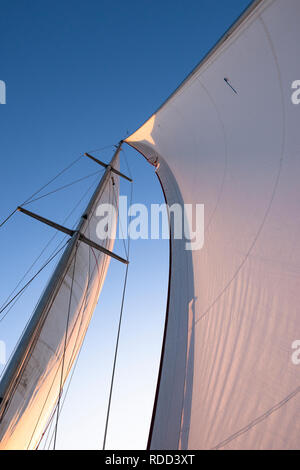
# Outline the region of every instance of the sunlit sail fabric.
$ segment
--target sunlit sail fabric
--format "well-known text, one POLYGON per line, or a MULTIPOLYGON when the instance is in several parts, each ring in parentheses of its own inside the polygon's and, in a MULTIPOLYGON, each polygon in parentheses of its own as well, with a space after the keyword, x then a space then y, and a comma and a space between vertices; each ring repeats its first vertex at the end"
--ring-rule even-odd
POLYGON ((299 0, 264 0, 255 2, 181 86, 143 126, 126 140, 155 165, 168 203, 203 203, 205 207, 205 243, 201 251, 186 251, 184 241, 172 241, 169 299, 161 369, 150 437, 150 449, 294 449, 300 447, 300 368, 292 360, 292 343, 300 337, 300 211, 300 107, 291 102, 293 81, 299 80, 300 4, 299 0))
MULTIPOLYGON (((68 246, 60 263, 64 264, 67 259, 65 272, 63 272, 57 289, 50 283, 47 288, 51 292, 46 304, 41 306, 41 300, 20 342, 31 348, 29 353, 24 352, 18 364, 13 356, 10 365, 11 369, 19 368, 17 377, 13 383, 13 389, 8 395, 6 405, 2 401, 0 429, 0 449, 35 449, 56 404, 61 389, 59 384, 64 383, 80 350, 103 284, 109 264, 110 257, 81 241, 73 248, 68 246), (40 324, 36 325, 35 316, 40 324)), ((91 209, 90 213, 84 221, 81 231, 88 239, 112 251, 116 230, 117 208, 119 196, 119 177, 114 174, 109 179, 105 188, 101 190, 91 209), (111 236, 105 240, 99 240, 97 233, 97 225, 100 219, 97 211, 100 203, 114 205, 116 209, 111 236)), ((9 387, 4 377, 0 388, 2 398, 9 387)), ((113 167, 119 169, 119 159, 117 155, 113 167)))

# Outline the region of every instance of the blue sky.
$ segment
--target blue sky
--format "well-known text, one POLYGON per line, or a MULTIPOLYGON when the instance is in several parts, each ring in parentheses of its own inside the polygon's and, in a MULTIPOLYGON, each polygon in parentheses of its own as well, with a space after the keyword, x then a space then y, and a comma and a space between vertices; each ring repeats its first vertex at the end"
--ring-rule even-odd
MULTIPOLYGON (((0 220, 14 208, 83 152, 114 144, 141 125, 162 103, 202 58, 250 2, 246 0, 160 0, 104 1, 86 0, 40 1, 0 0, 0 79, 7 83, 7 105, 0 105, 0 153, 1 157, 0 220)), ((145 448, 155 389, 165 312, 168 275, 168 241, 140 241, 132 242, 132 255, 116 379, 107 448, 145 448)), ((114 344, 121 298, 124 267, 112 261, 100 301, 95 313, 72 383, 59 428, 58 448, 101 448, 114 344)), ((0 304, 4 300, 53 233, 51 229, 17 214, 0 232, 0 304)), ((51 268, 39 278, 0 325, 0 340, 6 341, 9 354, 30 314, 50 273, 51 268)), ((134 202, 149 204, 163 202, 163 196, 152 167, 133 150, 124 146, 134 179, 134 202)), ((61 222, 84 191, 94 179, 36 203, 32 208, 46 216, 61 222)), ((92 162, 81 161, 68 174, 54 184, 51 189, 97 170, 92 162)), ((110 148, 94 154, 107 162, 113 152, 110 148)), ((122 194, 128 194, 128 183, 122 183, 122 194)), ((122 245, 117 242, 115 250, 122 255, 122 245)))

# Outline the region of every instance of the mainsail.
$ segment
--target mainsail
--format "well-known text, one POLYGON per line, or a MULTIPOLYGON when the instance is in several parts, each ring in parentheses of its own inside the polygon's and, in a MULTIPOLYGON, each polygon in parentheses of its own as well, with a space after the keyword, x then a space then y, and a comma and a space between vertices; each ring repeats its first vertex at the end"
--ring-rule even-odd
POLYGON ((159 110, 138 130, 126 140, 155 165, 168 203, 203 203, 205 207, 205 243, 201 251, 185 251, 185 241, 172 240, 169 295, 163 351, 149 443, 150 449, 294 449, 300 447, 300 368, 292 362, 292 344, 300 336, 299 294, 300 290, 300 250, 299 246, 300 168, 300 107, 292 103, 292 83, 299 78, 300 0, 260 0, 254 2, 217 45, 159 110))
POLYGON ((119 160, 120 144, 110 164, 106 168, 105 172, 64 253, 44 293, 41 298, 31 319, 9 364, 0 385, 1 404, 0 409, 0 449, 35 449, 61 395, 63 386, 81 347, 101 290, 111 258, 106 253, 97 249, 99 243, 104 250, 111 251, 114 243, 117 222, 115 217, 111 235, 104 240, 99 240, 97 233, 97 224, 99 220, 97 210, 100 203, 108 203, 114 206, 116 216, 119 196, 119 160))

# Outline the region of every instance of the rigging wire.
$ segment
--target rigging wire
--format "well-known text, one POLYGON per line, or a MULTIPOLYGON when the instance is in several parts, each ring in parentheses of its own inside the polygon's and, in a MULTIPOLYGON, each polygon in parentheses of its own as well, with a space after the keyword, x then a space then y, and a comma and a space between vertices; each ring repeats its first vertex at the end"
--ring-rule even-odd
POLYGON ((128 171, 129 177, 133 180, 132 172, 131 172, 128 160, 127 155, 123 147, 122 147, 121 151, 123 152, 125 163, 128 171))
POLYGON ((89 150, 88 149, 87 153, 97 152, 105 150, 110 148, 115 147, 115 144, 110 144, 112 145, 108 145, 101 148, 89 150))
POLYGON ((0 228, 6 224, 9 220, 17 211, 17 209, 14 210, 14 211, 10 213, 6 219, 0 224, 0 228))
MULTIPOLYGON (((81 330, 81 326, 83 322, 83 314, 87 306, 87 299, 89 292, 90 281, 92 276, 91 274, 90 259, 90 255, 89 258, 89 266, 88 270, 89 274, 88 283, 86 290, 85 298, 82 303, 82 307, 84 304, 84 308, 81 307, 79 311, 78 318, 79 320, 80 314, 82 316, 80 325, 79 330, 81 330)), ((78 331, 77 337, 75 343, 70 361, 69 362, 68 369, 69 369, 73 359, 76 347, 77 347, 79 336, 80 331, 78 331)), ((62 393, 62 387, 61 387, 59 396, 59 400, 61 399, 62 393)), ((61 411, 59 407, 59 402, 58 404, 58 416, 60 416, 61 411)), ((48 425, 53 423, 52 422, 53 417, 51 417, 48 424, 48 425)), ((102 266, 102 272, 100 277, 102 278, 102 274, 104 269, 104 266, 102 266)), ((40 416, 36 425, 37 426, 41 416, 41 413, 40 416)), ((32 440, 33 436, 32 434, 32 436, 29 444, 29 446, 32 440)), ((65 341, 66 343, 67 336, 65 337, 65 341)), ((65 369, 63 364, 63 366, 62 373, 64 369, 65 369)), ((101 283, 101 279, 99 279, 99 283, 101 283)), ((62 405, 64 404, 66 397, 65 398, 62 405)), ((54 382, 53 381, 51 388, 52 388, 54 382)), ((51 437, 50 446, 51 444, 52 439, 51 437)), ((78 247, 77 247, 76 252, 77 254, 77 251, 78 247)), ((87 189, 90 190, 91 187, 87 189)), ((75 269, 75 264, 74 266, 74 271, 75 269)), ((64 351, 64 356, 65 354, 65 349, 64 351)), ((46 403, 47 402, 45 402, 44 407, 46 403)), ((94 186, 94 181, 93 184, 94 186)), ((88 228, 89 230, 89 225, 88 228)), ((72 292, 71 295, 72 297, 72 292)), ((77 319, 76 322, 77 324, 77 319)), ((80 349, 81 351, 81 346, 80 349)), ((56 428, 57 430, 57 425, 56 428)))
MULTIPOLYGON (((103 274, 105 270, 105 262, 102 263, 101 271, 100 273, 98 261, 100 257, 105 256, 101 253, 96 256, 94 249, 90 246, 89 255, 89 265, 88 269, 89 275, 87 288, 84 303, 85 301, 85 306, 82 313, 81 325, 83 320, 83 314, 85 311, 87 304, 87 300, 90 283, 92 278, 94 274, 94 269, 92 273, 91 270, 91 264, 90 253, 92 252, 95 259, 96 267, 98 272, 99 282, 99 289, 103 278, 103 274)), ((57 413, 57 418, 55 428, 52 433, 48 446, 48 450, 50 450, 52 442, 57 431, 58 424, 61 413, 64 406, 71 383, 78 361, 83 345, 83 342, 80 347, 79 351, 72 374, 60 409, 57 413)), ((75 343, 69 364, 68 368, 72 362, 76 347, 79 337, 79 332, 82 326, 80 325, 75 343)), ((49 420, 48 427, 50 423, 50 428, 44 445, 44 449, 46 448, 48 440, 50 436, 50 430, 53 423, 54 415, 49 420)), ((111 188, 109 188, 109 203, 111 203, 111 188)), ((88 224, 87 230, 90 231, 90 226, 88 224)), ((57 407, 56 407, 53 414, 57 411, 57 407)), ((81 311, 81 307, 78 316, 79 317, 81 311)), ((90 237, 90 232, 89 233, 89 239, 90 237)), ((61 390, 60 397, 62 394, 61 390)))
MULTIPOLYGON (((54 421, 55 414, 57 409, 57 405, 54 409, 53 413, 46 427, 36 448, 37 451, 39 447, 46 433, 47 433, 47 437, 46 437, 44 445, 43 450, 46 450, 47 443, 50 436, 51 428, 54 421)), ((81 352, 82 350, 82 346, 80 349, 73 368, 67 387, 61 406, 59 416, 60 417, 62 411, 67 397, 69 392, 70 387, 76 370, 81 352)), ((54 430, 49 444, 49 450, 54 436, 54 430)))
MULTIPOLYGON (((81 320, 77 335, 67 369, 67 376, 72 367, 71 365, 73 360, 75 351, 78 344, 79 337, 83 320, 83 316, 86 310, 91 278, 90 259, 90 249, 89 252, 89 263, 88 272, 89 274, 87 286, 85 292, 85 294, 80 307, 78 313, 72 332, 76 326, 80 316, 81 316, 81 320)), ((52 389, 56 379, 57 374, 59 371, 59 366, 58 368, 51 385, 38 418, 33 432, 29 443, 27 449, 28 449, 30 445, 34 435, 36 429, 38 425, 52 389)), ((37 447, 38 448, 50 424, 50 428, 46 440, 44 447, 46 446, 49 436, 50 431, 57 408, 57 403, 51 416, 40 440, 37 447)), ((59 417, 63 408, 70 384, 69 384, 62 405, 60 408, 59 417)), ((48 451, 49 450, 54 436, 54 431, 53 433, 49 445, 48 451)), ((80 354, 83 344, 83 342, 79 349, 78 355, 80 354)), ((74 368, 78 361, 78 357, 77 357, 74 368)), ((70 266, 73 261, 74 257, 73 256, 70 266)), ((74 373, 73 370, 72 377, 74 373)))
MULTIPOLYGON (((97 269, 99 277, 99 288, 101 283, 101 282, 105 268, 105 263, 102 263, 101 273, 100 274, 98 259, 104 255, 100 253, 97 258, 93 248, 90 247, 89 254, 89 270, 88 268, 89 274, 88 285, 85 298, 85 306, 82 314, 81 325, 83 320, 83 314, 87 305, 87 296, 91 280, 94 274, 94 269, 91 273, 91 264, 90 253, 92 252, 95 259, 97 269)), ((63 402, 61 406, 58 418, 60 417, 62 410, 66 400, 67 396, 75 370, 73 369, 72 375, 65 394, 63 402)), ((74 348, 73 349, 72 356, 69 362, 69 366, 72 361, 79 336, 80 326, 79 329, 74 348)), ((53 439, 55 433, 55 429, 54 429, 48 446, 48 450, 50 450, 53 439)), ((76 367, 83 345, 83 342, 80 347, 77 359, 74 367, 76 367)), ((50 428, 44 446, 44 451, 48 440, 50 436, 50 428)), ((88 231, 90 228, 88 224, 88 231)), ((51 424, 52 427, 53 420, 51 424)), ((90 233, 89 236, 90 238, 90 233)))
POLYGON ((83 156, 83 154, 82 154, 78 157, 66 167, 62 170, 54 177, 47 183, 45 184, 28 198, 23 204, 23 205, 26 204, 44 189, 57 179, 63 174, 75 165, 83 156))
MULTIPOLYGON (((17 289, 20 284, 22 283, 26 276, 32 269, 47 248, 55 238, 59 232, 56 232, 52 238, 51 238, 46 246, 42 252, 27 271, 23 277, 19 282, 17 286, 8 298, 5 303, 7 302, 17 289)), ((90 186, 71 211, 67 216, 63 223, 65 223, 72 215, 96 183, 98 182, 98 177, 90 186)), ((5 318, 14 306, 21 298, 25 291, 25 289, 10 307, 6 313, 5 318)), ((11 353, 7 363, 8 364, 14 353, 17 347, 17 344, 14 349, 11 353)), ((63 237, 65 238, 58 244, 57 250, 64 241, 68 237, 63 237)), ((29 319, 23 330, 23 334, 26 329, 31 319, 29 319)), ((5 369, 4 369, 0 376, 0 378, 4 375, 5 369)), ((73 227, 77 225, 78 221, 76 221, 73 227)), ((0 307, 1 309, 4 304, 0 307)), ((3 317, 0 322, 4 319, 3 317)), ((56 252, 54 250, 52 253, 56 252)))
MULTIPOLYGON (((95 180, 93 183, 88 189, 84 195, 80 200, 77 205, 78 206, 86 195, 94 185, 96 182, 95 180)), ((69 364, 68 368, 69 368, 73 358, 74 354, 75 348, 77 344, 78 334, 77 336, 76 343, 75 343, 72 354, 69 364)), ((90 282, 90 278, 89 276, 87 289, 89 288, 90 282)), ((25 332, 27 326, 28 325, 30 320, 29 320, 27 324, 24 329, 25 332)), ((29 445, 30 445, 33 435, 32 436, 29 445)), ((81 308, 80 308, 79 313, 80 315, 81 309, 81 308)), ((53 384, 53 382, 50 390, 51 391, 53 384)), ((72 212, 77 208, 75 207, 72 212)), ((89 268, 89 274, 90 272, 90 266, 89 268)), ((86 300, 86 295, 85 297, 85 302, 86 300)), ((84 302, 83 300, 82 304, 82 306, 84 302)), ((45 401, 44 405, 44 407, 46 403, 45 401)), ((36 427, 38 423, 39 422, 37 422, 36 427)), ((68 218, 70 215, 69 213, 69 215, 68 218)), ((68 239, 68 241, 67 244, 69 241, 68 239)), ((77 254, 77 249, 76 252, 77 254)), ((86 294, 87 296, 87 291, 86 294)), ((38 420, 39 421, 40 417, 38 420)), ((97 179, 98 181, 98 178, 97 179)))
MULTIPOLYGON (((57 417, 56 424, 55 428, 52 433, 52 436, 49 442, 48 449, 50 449, 54 436, 57 432, 58 420, 61 414, 64 404, 66 400, 69 389, 75 370, 78 360, 78 356, 66 391, 60 410, 57 411, 57 405, 49 421, 39 442, 38 448, 48 428, 48 432, 46 440, 44 444, 44 449, 46 448, 48 440, 50 436, 52 424, 53 424, 54 420, 55 413, 57 413, 57 417)), ((100 275, 98 261, 94 251, 91 247, 98 269, 99 279, 99 283, 101 283, 103 272, 105 267, 103 262, 102 265, 101 273, 100 275)), ((115 188, 112 180, 109 181, 111 185, 109 189, 109 201, 113 200, 111 193, 112 192, 116 202, 115 188)), ((90 270, 90 258, 89 261, 89 280, 88 285, 92 277, 90 270)), ((73 351, 72 356, 73 357, 76 345, 78 340, 79 335, 78 333, 73 351)), ((60 398, 62 395, 62 391, 61 389, 59 396, 60 398)), ((86 291, 85 301, 86 303, 87 293, 86 291)), ((72 361, 72 358, 69 363, 69 365, 72 361)), ((82 346, 81 347, 79 353, 80 354, 82 346)), ((89 230, 89 225, 88 228, 89 230)), ((79 329, 80 331, 80 326, 79 329)))
MULTIPOLYGON (((70 368, 78 342, 83 319, 83 315, 86 309, 87 305, 87 298, 88 296, 91 277, 89 273, 88 284, 86 290, 85 297, 81 305, 85 304, 84 309, 80 308, 75 324, 76 324, 79 317, 82 312, 81 319, 81 323, 79 327, 75 343, 73 349, 71 357, 69 362, 68 369, 70 368)), ((59 413, 59 418, 62 411, 67 397, 74 374, 77 366, 82 349, 84 343, 82 343, 79 350, 69 381, 59 413)), ((57 409, 57 404, 54 409, 53 413, 45 429, 37 446, 36 450, 37 450, 42 441, 44 436, 48 430, 47 436, 44 445, 44 449, 45 451, 50 434, 51 429, 57 409)), ((44 408, 46 404, 48 397, 52 389, 54 382, 56 378, 56 374, 55 376, 40 415, 38 421, 36 425, 37 426, 44 408)), ((54 430, 49 443, 49 451, 54 435, 54 430)))
MULTIPOLYGON (((68 329, 70 316, 70 312, 72 300, 72 292, 74 280, 75 267, 77 250, 78 250, 78 245, 77 245, 75 254, 75 258, 71 290, 67 322, 65 339, 65 343, 61 376, 60 387, 60 391, 57 406, 57 416, 55 428, 54 443, 54 448, 55 450, 57 435, 58 419, 61 413, 62 408, 65 402, 66 398, 71 382, 73 376, 75 371, 79 356, 77 357, 73 371, 71 377, 61 408, 60 407, 60 403, 62 395, 63 389, 64 361, 65 363, 66 346, 68 334, 68 329)), ((64 246, 57 251, 54 256, 50 258, 47 262, 19 292, 14 297, 8 304, 4 306, 4 310, 12 303, 46 266, 64 247, 69 241, 69 239, 64 246)), ((99 173, 97 172, 92 174, 64 187, 67 187, 77 182, 99 173)), ((55 413, 54 409, 54 414, 51 418, 47 426, 51 423, 52 424, 55 413)), ((125 293, 124 291, 122 302, 122 311, 125 297, 125 293)), ((126 285, 127 279, 128 271, 127 269, 125 283, 126 285)), ((45 197, 48 195, 46 194, 36 199, 42 199, 40 198, 45 197)), ((51 194, 63 188, 60 188, 50 193, 51 194)), ((26 203, 34 202, 32 199, 30 202, 29 198, 26 203)), ((128 257, 129 255, 129 241, 128 243, 128 257)), ((69 368, 72 361, 70 361, 68 368, 69 368)), ((72 358, 75 351, 73 349, 72 358)), ((113 186, 113 192, 116 190, 113 186)), ((104 266, 102 266, 102 271, 104 270, 104 266)), ((87 192, 89 191, 91 187, 89 187, 87 192)), ((81 348, 80 346, 79 354, 80 354, 81 348)), ((47 427, 43 435, 44 437, 47 427)), ((94 249, 92 250, 94 254, 95 257, 94 249)), ((51 243, 52 239, 48 242, 51 243)), ((4 317, 0 320, 1 322, 4 317)), ((50 446, 52 439, 51 437, 50 446)), ((75 345, 76 347, 77 339, 75 345)), ((1 309, 0 313, 2 313, 1 309)), ((82 198, 79 203, 81 202, 82 198)))
MULTIPOLYGON (((33 201, 31 200, 38 194, 61 176, 75 165, 75 164, 85 155, 81 154, 79 156, 68 165, 64 168, 55 176, 48 182, 41 187, 36 191, 28 198, 21 204, 19 206, 21 207, 28 204, 33 201)), ((11 212, 0 224, 0 228, 2 228, 13 216, 17 211, 17 208, 11 212)), ((114 144, 113 144, 97 149, 89 150, 89 152, 96 152, 105 150, 109 148, 114 147, 114 144)))
MULTIPOLYGON (((42 250, 41 252, 19 281, 15 288, 0 307, 0 311, 3 307, 9 301, 23 281, 39 260, 56 237, 58 236, 59 232, 55 232, 55 233, 50 239, 42 250)), ((66 223, 76 210, 98 180, 98 177, 89 187, 67 216, 63 221, 63 225, 66 223)), ((21 296, 17 298, 15 303, 11 306, 9 310, 5 316, 9 313, 21 296)), ((65 238, 59 243, 57 247, 54 251, 59 248, 60 245, 64 242, 67 237, 63 237, 65 238)), ((100 170, 100 173, 104 171, 105 170, 100 170)), ((74 226, 78 223, 75 222, 74 226)))
MULTIPOLYGON (((105 428, 104 433, 103 444, 102 449, 105 450, 106 446, 107 437, 109 422, 111 407, 113 391, 114 387, 115 375, 117 362, 119 347, 119 343, 122 323, 125 298, 127 286, 128 274, 129 264, 128 262, 126 269, 123 289, 121 306, 119 320, 116 342, 114 357, 112 372, 110 388, 108 404, 106 416, 105 428)), ((130 246, 130 236, 128 236, 127 259, 129 262, 130 246)), ((130 205, 132 204, 133 190, 133 183, 131 186, 130 205)))
MULTIPOLYGON (((57 179, 63 174, 76 164, 83 156, 82 154, 78 157, 62 170, 54 177, 51 180, 36 191, 20 205, 21 207, 26 204, 44 189, 57 179)), ((15 210, 11 212, 5 220, 0 224, 0 228, 5 225, 8 221, 17 211, 17 209, 15 209, 15 210)))
POLYGON ((29 201, 29 202, 23 204, 23 206, 33 203, 41 199, 58 192, 70 187, 89 178, 102 172, 103 172, 103 170, 97 171, 85 176, 72 182, 55 189, 55 190, 52 191, 38 197, 29 201))
POLYGON ((67 341, 69 325, 71 311, 72 299, 73 290, 75 274, 76 261, 77 257, 78 246, 78 242, 77 241, 76 248, 76 249, 74 257, 74 263, 72 277, 69 302, 67 318, 64 345, 61 374, 59 391, 57 407, 57 412, 55 428, 54 443, 53 450, 55 450, 56 446, 58 426, 58 422, 60 413, 60 404, 63 387, 64 369, 66 349, 67 347, 67 341))
MULTIPOLYGON (((44 269, 58 254, 62 251, 69 241, 68 239, 67 241, 60 249, 56 251, 56 253, 47 260, 44 264, 35 274, 20 290, 4 307, 0 309, 0 314, 18 297, 33 281, 44 269)), ((1 323, 8 313, 7 311, 6 315, 5 313, 0 320, 1 323)))
MULTIPOLYGON (((119 216, 119 204, 116 198, 115 192, 113 189, 114 203, 117 208, 117 217, 119 220, 119 225, 122 237, 125 254, 127 259, 128 259, 128 251, 126 246, 125 237, 121 220, 119 216)), ((128 237, 128 234, 127 235, 128 237)))

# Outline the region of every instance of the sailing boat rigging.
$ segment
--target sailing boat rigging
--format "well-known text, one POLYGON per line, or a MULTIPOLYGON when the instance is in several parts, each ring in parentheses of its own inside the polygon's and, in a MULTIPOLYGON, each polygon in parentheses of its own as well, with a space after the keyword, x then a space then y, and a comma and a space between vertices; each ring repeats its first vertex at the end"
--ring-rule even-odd
POLYGON ((75 230, 71 230, 20 207, 19 211, 70 236, 67 246, 60 260, 8 365, 1 381, 0 392, 1 401, 0 408, 0 449, 35 449, 55 406, 59 416, 59 404, 64 384, 80 349, 105 278, 111 257, 127 265, 129 261, 112 252, 116 229, 116 220, 113 229, 112 237, 99 242, 96 232, 96 212, 99 204, 107 201, 117 206, 120 176, 132 181, 119 171, 119 158, 122 142, 120 142, 110 163, 96 162, 105 167, 105 172, 94 193, 75 230), (114 198, 110 196, 114 191, 114 198))

